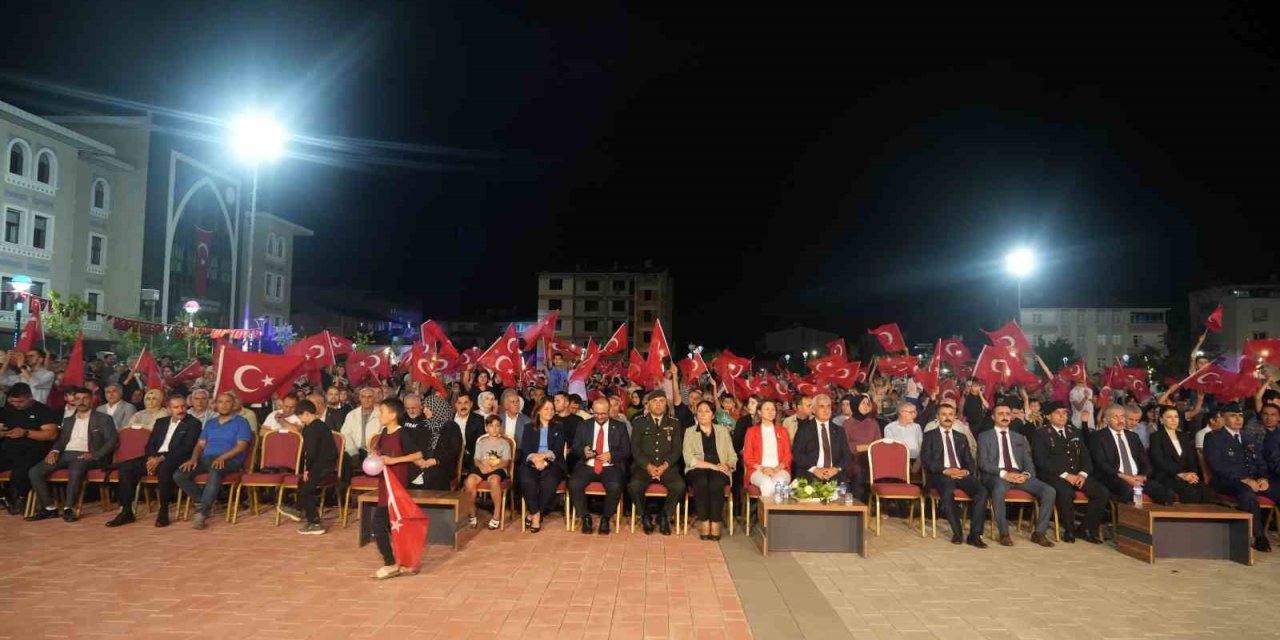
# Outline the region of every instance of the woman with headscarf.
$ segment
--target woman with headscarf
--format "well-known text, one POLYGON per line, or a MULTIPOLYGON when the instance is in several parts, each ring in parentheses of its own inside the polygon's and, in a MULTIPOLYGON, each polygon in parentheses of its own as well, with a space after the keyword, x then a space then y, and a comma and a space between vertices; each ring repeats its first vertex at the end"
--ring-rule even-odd
POLYGON ((164 393, 159 389, 150 389, 143 395, 143 409, 134 413, 127 423, 126 428, 139 428, 151 430, 157 420, 163 417, 168 417, 168 413, 164 409, 164 393))
POLYGON ((408 454, 406 461, 412 463, 417 469, 417 477, 410 481, 410 488, 440 490, 451 490, 458 477, 458 463, 463 450, 462 434, 454 425, 451 419, 453 411, 442 396, 434 393, 423 399, 423 425, 407 431, 414 451, 408 454))
POLYGON ((851 464, 845 473, 851 478, 850 487, 853 496, 860 500, 865 499, 865 489, 863 485, 865 477, 864 471, 866 460, 866 453, 870 444, 882 437, 881 428, 875 417, 875 404, 870 395, 862 393, 850 395, 851 414, 843 425, 851 454, 851 464))
POLYGON ((495 394, 491 391, 481 391, 476 398, 476 413, 483 418, 496 414, 498 410, 498 403, 495 394))

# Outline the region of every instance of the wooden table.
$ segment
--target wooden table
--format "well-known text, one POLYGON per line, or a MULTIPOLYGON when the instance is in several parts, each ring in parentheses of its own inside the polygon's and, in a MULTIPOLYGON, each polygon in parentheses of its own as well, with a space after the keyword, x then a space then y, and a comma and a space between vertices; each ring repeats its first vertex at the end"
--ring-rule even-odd
POLYGON ((794 500, 779 503, 770 498, 759 499, 759 519, 753 534, 763 554, 767 556, 770 551, 791 551, 857 553, 867 558, 866 525, 870 511, 866 504, 856 501, 846 504, 801 503, 794 500))
MULTIPOLYGON (((457 552, 472 537, 462 533, 471 530, 459 521, 461 500, 465 498, 463 493, 450 491, 409 489, 408 493, 429 518, 427 543, 448 545, 457 552)), ((358 536, 358 546, 364 546, 373 540, 372 527, 372 514, 377 502, 377 492, 364 492, 356 499, 360 517, 358 536)))
POLYGON ((1139 509, 1130 503, 1119 503, 1117 516, 1116 541, 1120 552, 1152 564, 1158 558, 1172 558, 1229 559, 1247 565, 1253 565, 1252 534, 1252 514, 1214 504, 1185 504, 1165 505, 1149 504, 1139 509))

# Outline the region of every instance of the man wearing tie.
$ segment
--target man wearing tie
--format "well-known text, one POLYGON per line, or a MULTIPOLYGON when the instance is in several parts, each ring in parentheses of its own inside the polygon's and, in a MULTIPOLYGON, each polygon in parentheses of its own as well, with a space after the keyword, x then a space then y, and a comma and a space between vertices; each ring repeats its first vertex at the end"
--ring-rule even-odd
POLYGON ((1230 403, 1221 409, 1226 420, 1225 427, 1209 433, 1204 440, 1205 462, 1211 473, 1211 485, 1217 492, 1234 497, 1240 510, 1252 513, 1255 538, 1253 548, 1262 552, 1269 552, 1271 548, 1266 536, 1265 520, 1257 497, 1262 494, 1280 503, 1280 483, 1270 483, 1260 453, 1261 443, 1249 435, 1243 433, 1243 414, 1239 403, 1230 403))
POLYGON ((585 490, 590 483, 599 482, 603 484, 606 493, 600 519, 599 535, 608 535, 611 530, 610 521, 616 512, 625 482, 624 469, 630 456, 630 443, 624 422, 609 419, 609 401, 601 396, 592 403, 592 418, 579 423, 571 448, 579 461, 568 482, 568 487, 573 506, 582 520, 581 526, 584 534, 594 533, 585 490))
POLYGON ((1039 514, 1031 539, 1035 543, 1045 547, 1053 547, 1054 543, 1048 539, 1045 533, 1051 521, 1056 493, 1054 488, 1035 477, 1035 468, 1028 443, 1023 436, 1009 429, 1012 413, 1012 408, 1008 399, 1001 399, 996 402, 992 415, 994 428, 982 432, 978 438, 979 466, 983 474, 983 481, 990 493, 1001 546, 1013 546, 1013 541, 1009 534, 1005 498, 1010 489, 1022 490, 1034 496, 1037 502, 1039 514))
POLYGON ((168 401, 168 416, 157 419, 152 428, 142 457, 120 463, 117 497, 122 508, 119 514, 105 526, 116 527, 135 522, 135 517, 132 509, 137 483, 151 473, 156 477, 159 506, 155 527, 165 527, 169 525, 169 508, 176 487, 173 477, 179 466, 190 459, 202 429, 202 424, 187 412, 186 399, 181 396, 171 396, 168 401))
POLYGON ((953 532, 951 542, 955 544, 967 543, 978 548, 987 548, 986 543, 982 539, 985 517, 983 506, 988 498, 986 488, 977 480, 975 463, 966 437, 954 430, 956 409, 950 402, 942 402, 937 411, 937 428, 924 433, 920 456, 921 464, 930 486, 937 490, 944 514, 953 532), (954 495, 956 488, 964 491, 972 500, 969 536, 965 539, 954 495))
POLYGON ((1159 504, 1172 504, 1176 498, 1176 493, 1149 478, 1151 467, 1148 456, 1137 434, 1126 427, 1124 406, 1114 404, 1105 409, 1103 418, 1106 428, 1095 432, 1089 441, 1098 478, 1110 491, 1112 496, 1127 502, 1133 499, 1134 487, 1142 486, 1144 494, 1159 504))
POLYGON ((832 423, 833 404, 830 395, 820 394, 814 398, 814 418, 798 423, 793 447, 792 478, 805 478, 812 482, 848 482, 844 470, 851 463, 846 434, 841 426, 832 423))
POLYGON ((1074 542, 1077 536, 1093 544, 1103 543, 1097 533, 1111 494, 1105 486, 1092 477, 1093 467, 1091 456, 1084 446, 1080 431, 1069 423, 1069 410, 1064 402, 1052 401, 1044 406, 1043 415, 1048 419, 1048 426, 1035 432, 1032 443, 1037 476, 1055 489, 1057 510, 1063 521, 1063 542, 1074 542), (1079 528, 1073 527, 1075 516, 1074 498, 1077 491, 1083 492, 1088 500, 1084 517, 1079 528))

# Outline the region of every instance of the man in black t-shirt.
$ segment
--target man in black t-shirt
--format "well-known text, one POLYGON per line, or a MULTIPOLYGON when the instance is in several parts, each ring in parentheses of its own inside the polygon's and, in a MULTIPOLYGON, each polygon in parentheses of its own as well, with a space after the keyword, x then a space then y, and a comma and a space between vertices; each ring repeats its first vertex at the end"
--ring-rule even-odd
POLYGON ((11 471, 7 495, 2 497, 10 514, 22 514, 30 488, 29 470, 44 458, 59 434, 60 417, 47 406, 34 400, 29 385, 25 383, 16 383, 9 390, 7 403, 0 411, 0 471, 11 471))

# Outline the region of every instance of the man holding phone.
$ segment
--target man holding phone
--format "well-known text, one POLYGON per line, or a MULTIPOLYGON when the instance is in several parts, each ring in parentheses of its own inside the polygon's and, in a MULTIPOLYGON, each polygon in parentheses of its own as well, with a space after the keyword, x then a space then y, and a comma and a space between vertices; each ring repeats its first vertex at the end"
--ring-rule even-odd
POLYGON ((8 470, 12 472, 7 494, 0 497, 12 516, 23 512, 30 489, 29 470, 46 456, 51 444, 58 436, 59 419, 56 412, 34 399, 30 385, 20 382, 12 385, 8 392, 7 403, 0 411, 0 471, 8 470))

